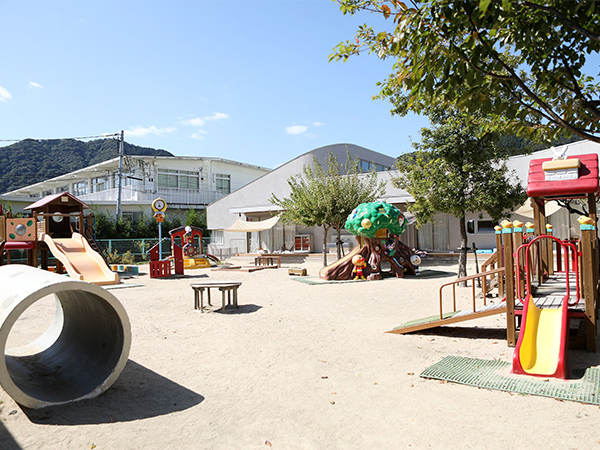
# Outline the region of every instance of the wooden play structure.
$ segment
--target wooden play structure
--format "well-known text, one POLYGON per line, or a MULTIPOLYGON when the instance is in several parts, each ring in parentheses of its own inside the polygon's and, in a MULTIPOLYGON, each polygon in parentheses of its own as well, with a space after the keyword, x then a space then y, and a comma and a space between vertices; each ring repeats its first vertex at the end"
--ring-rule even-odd
POLYGON ((159 256, 159 247, 162 241, 150 249, 150 278, 163 278, 170 277, 173 273, 176 275, 184 275, 184 268, 191 269, 208 268, 220 261, 217 257, 203 253, 202 238, 203 233, 201 228, 189 226, 184 226, 169 231, 171 242, 171 254, 161 260, 159 256))
POLYGON ((531 200, 534 212, 533 223, 528 223, 524 230, 522 222, 502 221, 502 227, 496 227, 497 250, 483 265, 484 272, 455 280, 440 287, 438 315, 404 324, 388 333, 403 334, 506 312, 508 345, 514 347, 513 373, 560 378, 568 377, 566 354, 568 348, 584 348, 591 352, 596 352, 599 268, 596 200, 600 192, 598 180, 598 154, 571 156, 564 160, 539 159, 530 161, 527 192, 531 200), (545 203, 556 199, 566 201, 577 200, 585 204, 588 214, 579 218, 580 238, 572 241, 559 239, 552 234, 552 226, 546 223, 545 203), (456 311, 456 286, 463 281, 472 281, 472 308, 456 311), (488 302, 488 294, 492 287, 498 290, 498 302, 488 302), (481 279, 482 295, 477 296, 475 279, 481 279), (444 296, 450 287, 452 291, 452 301, 444 296))
POLYGON ((100 253, 93 236, 93 218, 92 214, 84 215, 84 209, 90 207, 83 202, 67 192, 48 196, 24 208, 31 211, 30 218, 12 218, 0 212, 0 242, 4 242, 0 255, 0 265, 2 265, 5 255, 7 264, 11 264, 11 250, 27 250, 27 264, 34 267, 40 266, 43 270, 48 270, 49 251, 56 258, 56 266, 52 269, 58 273, 67 272, 71 278, 102 285, 119 283, 119 276, 110 270, 100 253))

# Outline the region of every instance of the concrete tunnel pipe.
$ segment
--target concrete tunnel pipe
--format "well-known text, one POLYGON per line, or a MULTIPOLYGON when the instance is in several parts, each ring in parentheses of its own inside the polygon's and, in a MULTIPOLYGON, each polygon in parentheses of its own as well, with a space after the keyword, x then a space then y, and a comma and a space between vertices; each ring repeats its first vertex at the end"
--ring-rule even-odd
POLYGON ((0 347, 5 358, 0 358, 0 385, 15 401, 25 407, 36 409, 96 397, 105 391, 115 382, 127 362, 131 343, 131 330, 127 313, 117 298, 103 288, 86 282, 71 280, 64 276, 23 265, 0 266, 0 347), (55 315, 48 329, 36 340, 22 347, 7 350, 7 340, 14 325, 23 312, 36 302, 49 295, 54 295, 56 299, 55 315))

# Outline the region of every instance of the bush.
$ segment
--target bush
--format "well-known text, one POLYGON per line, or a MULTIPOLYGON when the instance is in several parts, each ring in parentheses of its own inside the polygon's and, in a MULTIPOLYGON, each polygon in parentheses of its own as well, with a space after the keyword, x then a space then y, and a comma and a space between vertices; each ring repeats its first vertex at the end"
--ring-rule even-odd
POLYGON ((112 252, 107 254, 107 264, 126 264, 128 265, 135 264, 135 257, 130 250, 126 251, 123 255, 119 255, 117 248, 112 252))

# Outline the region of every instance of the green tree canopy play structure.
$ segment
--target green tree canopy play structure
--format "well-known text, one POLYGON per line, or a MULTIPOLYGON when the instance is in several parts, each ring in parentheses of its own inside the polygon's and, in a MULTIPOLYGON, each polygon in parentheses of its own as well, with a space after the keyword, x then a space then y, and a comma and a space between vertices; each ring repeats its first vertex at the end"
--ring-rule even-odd
POLYGON ((355 257, 361 256, 367 264, 361 272, 368 280, 380 279, 387 275, 402 278, 405 273, 415 275, 416 271, 413 262, 417 264, 418 257, 404 244, 399 241, 398 236, 405 231, 407 226, 405 218, 401 211, 394 206, 385 202, 372 202, 361 204, 353 210, 346 220, 345 228, 357 236, 358 246, 345 257, 326 267, 320 271, 320 277, 329 280, 343 280, 352 278, 354 266, 356 262, 355 257))

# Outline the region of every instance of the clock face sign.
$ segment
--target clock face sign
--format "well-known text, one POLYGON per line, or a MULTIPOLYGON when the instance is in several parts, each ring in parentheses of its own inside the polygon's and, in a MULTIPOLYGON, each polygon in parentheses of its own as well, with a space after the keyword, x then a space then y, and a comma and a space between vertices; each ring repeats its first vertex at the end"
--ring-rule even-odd
POLYGON ((152 207, 155 212, 164 212, 167 208, 166 202, 163 199, 160 198, 153 200, 152 207))

